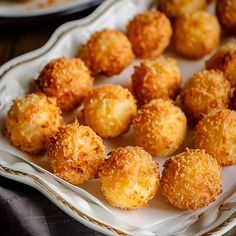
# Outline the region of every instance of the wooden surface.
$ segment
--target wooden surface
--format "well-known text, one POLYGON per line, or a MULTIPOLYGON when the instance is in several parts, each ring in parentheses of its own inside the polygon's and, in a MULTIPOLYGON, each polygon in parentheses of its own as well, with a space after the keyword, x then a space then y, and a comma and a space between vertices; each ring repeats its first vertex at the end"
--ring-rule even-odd
POLYGON ((33 31, 23 33, 25 34, 19 35, 20 34, 4 35, 0 36, 0 65, 13 58, 20 55, 38 48, 44 45, 45 43, 49 38, 52 32, 52 30, 43 30, 37 31, 39 30, 35 30, 33 31))
MULTIPOLYGON (((11 33, 13 34, 8 34, 0 35, 0 65, 13 58, 20 55, 38 48, 44 45, 46 41, 47 41, 54 30, 54 28, 50 29, 45 29, 29 31, 26 31, 21 34, 17 34, 11 33)), ((236 226, 235 228, 226 234, 224 235, 227 236, 235 236, 236 234, 236 226)))

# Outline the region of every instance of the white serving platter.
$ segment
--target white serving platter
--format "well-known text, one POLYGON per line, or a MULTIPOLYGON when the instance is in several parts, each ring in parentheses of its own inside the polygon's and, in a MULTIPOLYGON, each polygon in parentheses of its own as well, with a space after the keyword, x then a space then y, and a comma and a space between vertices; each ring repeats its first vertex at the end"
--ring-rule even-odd
MULTIPOLYGON (((205 208, 198 211, 183 211, 171 206, 158 194, 150 203, 148 207, 134 211, 126 211, 113 208, 107 204, 101 194, 98 180, 91 181, 79 187, 72 185, 53 175, 47 160, 46 156, 34 156, 24 153, 10 145, 8 140, 0 133, 0 175, 29 185, 39 190, 60 208, 78 221, 95 230, 108 235, 141 235, 145 236, 154 235, 166 236, 171 235, 222 235, 236 225, 236 187, 235 178, 236 166, 225 167, 223 171, 223 192, 216 201, 205 208)), ((103 28, 116 28, 124 31, 127 23, 133 16, 139 12, 155 7, 155 0, 107 0, 91 15, 84 19, 67 23, 59 28, 44 47, 16 58, 7 63, 0 68, 0 131, 4 126, 4 121, 13 98, 27 94, 31 91, 33 81, 38 75, 43 66, 52 59, 61 56, 73 57, 77 55, 81 45, 86 42, 92 33, 103 28)), ((188 79, 191 74, 204 68, 204 62, 208 57, 199 60, 191 61, 180 58, 170 47, 165 54, 177 58, 184 80, 188 79)), ((130 79, 133 69, 133 64, 119 75, 111 78, 101 78, 95 82, 95 86, 106 83, 116 83, 126 86, 130 86, 130 79)), ((132 127, 129 132, 120 138, 104 141, 107 152, 120 146, 134 145, 132 127)), ((193 130, 190 128, 184 144, 179 151, 187 146, 192 148, 194 139, 193 130)), ((81 107, 76 112, 65 117, 66 122, 70 122, 76 115, 81 122, 81 107)), ((155 158, 160 165, 161 172, 163 163, 167 158, 155 158)), ((140 63, 136 60, 134 64, 140 63)), ((214 8, 210 7, 209 12, 214 8)))
POLYGON ((1 2, 0 0, 0 17, 12 17, 10 18, 32 17, 55 14, 58 13, 69 11, 76 9, 78 10, 84 8, 84 6, 89 5, 94 5, 100 1, 96 0, 56 0, 52 1, 46 0, 33 0, 25 2, 7 1, 2 0, 1 2))

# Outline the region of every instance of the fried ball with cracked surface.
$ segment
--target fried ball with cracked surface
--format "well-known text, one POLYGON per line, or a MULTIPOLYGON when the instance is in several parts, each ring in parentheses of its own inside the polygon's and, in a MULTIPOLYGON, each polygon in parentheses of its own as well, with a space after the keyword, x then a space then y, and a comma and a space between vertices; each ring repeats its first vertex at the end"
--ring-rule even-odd
POLYGON ((105 29, 94 33, 86 44, 82 46, 80 56, 85 63, 95 75, 99 74, 103 74, 108 76, 112 76, 120 73, 133 62, 134 57, 131 44, 125 35, 121 31, 109 29, 105 29))
POLYGON ((226 78, 230 83, 233 87, 234 86, 236 85, 236 43, 228 43, 224 45, 223 45, 215 54, 206 61, 206 69, 216 69, 221 70, 224 74, 226 78))
POLYGON ((133 118, 136 114, 137 107, 136 106, 136 102, 132 94, 128 90, 124 88, 119 85, 111 84, 106 84, 92 90, 86 98, 84 105, 84 117, 85 123, 89 126, 100 136, 104 138, 111 138, 116 137, 122 134, 128 130, 133 118))
POLYGON ((187 14, 177 19, 174 26, 174 41, 177 52, 186 57, 193 58, 199 58, 209 53, 218 45, 220 38, 220 26, 218 22, 216 17, 204 11, 198 11, 191 13, 187 14))
POLYGON ((169 17, 171 18, 175 18, 180 17, 186 14, 186 13, 190 13, 195 11, 202 10, 206 7, 206 0, 160 0, 159 3, 159 9, 163 12, 169 17))
POLYGON ((216 4, 216 14, 221 25, 222 29, 223 29, 231 33, 236 34, 236 0, 218 0, 216 4))
POLYGON ((216 108, 228 108, 230 100, 230 84, 226 79, 221 71, 215 70, 210 70, 208 71, 207 70, 200 72, 196 73, 188 80, 183 89, 181 93, 181 98, 185 111, 190 114, 197 119, 201 119, 204 115, 208 113, 212 110, 216 108))
POLYGON ((62 119, 61 112, 60 108, 56 106, 56 99, 47 97, 42 93, 33 93, 24 97, 15 99, 14 98, 13 103, 8 113, 6 120, 6 124, 4 132, 6 136, 10 141, 12 145, 24 151, 29 153, 38 154, 44 151, 47 147, 48 142, 50 137, 54 135, 62 124, 62 119))
POLYGON ((158 56, 166 49, 170 42, 172 34, 172 29, 171 24, 168 18, 162 13, 158 11, 146 11, 134 17, 129 23, 127 27, 127 35, 132 44, 133 50, 137 57, 144 58, 154 58, 158 56))
POLYGON ((169 99, 159 99, 151 100, 151 102, 145 105, 138 111, 137 115, 134 120, 134 128, 136 145, 141 146, 154 157, 157 156, 166 156, 171 154, 177 150, 183 142, 185 138, 187 126, 187 120, 184 114, 179 107, 175 106, 173 102, 169 99))
POLYGON ((216 159, 208 154, 206 154, 204 150, 190 150, 186 149, 188 150, 184 152, 172 157, 165 162, 161 180, 161 192, 168 201, 169 203, 178 208, 187 210, 188 209, 196 210, 206 206, 210 203, 216 200, 216 198, 222 191, 222 170, 216 159))
POLYGON ((73 109, 80 105, 85 97, 92 88, 93 84, 93 79, 90 75, 89 71, 82 60, 78 58, 74 58, 70 59, 65 57, 61 57, 53 60, 47 64, 41 72, 36 82, 40 90, 48 96, 52 97, 56 97, 58 104, 62 110, 68 111, 73 109))
POLYGON ((104 160, 105 152, 105 148, 103 144, 102 139, 98 136, 95 133, 92 129, 86 126, 79 125, 79 124, 76 120, 74 123, 66 125, 67 126, 61 128, 55 136, 51 139, 47 153, 54 174, 63 179, 73 184, 77 185, 89 180, 97 176, 98 171, 102 164, 104 160))
POLYGON ((181 84, 181 74, 179 69, 175 60, 170 58, 159 57, 156 59, 151 61, 149 60, 143 61, 140 65, 135 67, 134 75, 133 73, 132 78, 132 88, 137 99, 140 105, 148 102, 155 98, 159 98, 167 96, 167 97, 174 98, 180 90, 181 84))
POLYGON ((205 149, 206 152, 216 158, 219 164, 223 166, 227 166, 229 165, 236 164, 236 112, 226 109, 218 109, 213 111, 204 117, 199 123, 196 128, 196 136, 195 140, 197 148, 205 149))
POLYGON ((155 195, 159 187, 159 181, 158 164, 153 161, 151 155, 146 152, 140 147, 134 147, 128 146, 124 148, 119 148, 111 152, 109 159, 105 160, 104 166, 101 169, 100 175, 101 185, 101 189, 104 196, 110 205, 123 209, 136 209, 144 207, 148 204, 148 201, 152 199, 155 195))

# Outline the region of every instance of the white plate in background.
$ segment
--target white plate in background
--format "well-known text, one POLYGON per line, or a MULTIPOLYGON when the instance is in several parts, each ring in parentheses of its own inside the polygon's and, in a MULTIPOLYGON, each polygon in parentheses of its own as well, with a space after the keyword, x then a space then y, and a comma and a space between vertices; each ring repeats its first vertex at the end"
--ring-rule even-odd
POLYGON ((49 15, 59 13, 66 12, 64 11, 78 10, 83 9, 86 5, 90 5, 90 6, 98 4, 102 0, 54 0, 54 2, 50 3, 49 4, 50 0, 33 0, 25 2, 22 2, 2 0, 1 2, 0 0, 0 17, 18 18, 23 17, 36 17, 45 15, 49 15))

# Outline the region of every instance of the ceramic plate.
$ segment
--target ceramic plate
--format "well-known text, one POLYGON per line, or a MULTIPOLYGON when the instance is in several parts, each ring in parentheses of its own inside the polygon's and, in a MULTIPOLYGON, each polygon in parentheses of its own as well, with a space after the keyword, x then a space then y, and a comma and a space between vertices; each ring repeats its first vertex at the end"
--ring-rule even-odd
MULTIPOLYGON (((100 185, 98 180, 91 181, 79 187, 72 185, 53 175, 47 160, 45 156, 35 156, 24 153, 10 145, 8 140, 0 133, 0 175, 32 186, 40 191, 64 211, 80 222, 93 229, 108 235, 141 235, 145 236, 154 235, 184 235, 188 236, 199 235, 221 235, 236 225, 236 193, 235 176, 236 166, 225 167, 223 171, 223 192, 216 201, 205 208, 198 211, 183 211, 173 207, 162 199, 159 193, 146 208, 134 211, 126 211, 113 208, 106 203, 100 191, 100 185)), ((92 33, 104 28, 114 28, 124 31, 127 23, 133 16, 142 11, 155 7, 155 0, 122 0, 118 1, 112 0, 107 0, 91 15, 84 19, 68 23, 60 27, 44 47, 14 59, 4 65, 0 69, 0 129, 3 129, 5 118, 13 98, 27 94, 30 90, 32 83, 37 77, 40 71, 51 59, 61 56, 73 57, 77 55, 81 45, 86 42, 92 33)), ((184 81, 195 72, 203 69, 206 57, 200 60, 191 61, 178 57, 172 49, 168 49, 165 54, 177 59, 184 81)), ((130 86, 130 77, 133 71, 133 64, 120 74, 109 79, 101 78, 95 82, 95 86, 106 83, 116 83, 126 86, 130 86)), ((107 152, 120 146, 134 145, 132 127, 129 132, 121 137, 104 142, 107 152)), ((193 131, 190 127, 186 139, 179 152, 186 147, 193 147, 194 140, 193 131)), ((81 107, 73 113, 64 117, 66 122, 71 122, 75 115, 81 121, 81 107)), ((154 159, 160 164, 160 172, 162 169, 162 165, 167 157, 154 159)), ((136 60, 134 64, 140 63, 136 60)), ((213 10, 210 6, 209 11, 213 10)))

